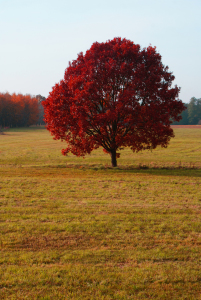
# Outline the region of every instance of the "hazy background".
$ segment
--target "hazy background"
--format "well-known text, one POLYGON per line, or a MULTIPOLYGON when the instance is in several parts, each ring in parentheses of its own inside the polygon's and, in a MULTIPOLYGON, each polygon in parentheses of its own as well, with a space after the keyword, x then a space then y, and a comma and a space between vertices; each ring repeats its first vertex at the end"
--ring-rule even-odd
POLYGON ((181 87, 180 99, 187 103, 192 97, 201 98, 201 23, 200 19, 201 11, 201 0, 126 0, 122 1, 116 0, 75 0, 71 1, 65 0, 0 0, 0 92, 18 93, 35 95, 40 94, 47 97, 53 85, 61 80, 69 61, 76 59, 79 52, 85 52, 95 41, 102 42, 115 37, 127 38, 144 47, 151 45, 157 47, 157 51, 162 55, 162 61, 164 65, 168 65, 176 78, 174 83, 181 87))

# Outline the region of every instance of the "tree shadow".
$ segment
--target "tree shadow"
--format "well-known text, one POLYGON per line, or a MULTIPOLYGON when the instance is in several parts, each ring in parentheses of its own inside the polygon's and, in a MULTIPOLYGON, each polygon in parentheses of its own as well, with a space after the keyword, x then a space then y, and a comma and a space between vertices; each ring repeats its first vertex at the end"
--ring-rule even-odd
POLYGON ((111 174, 111 173, 116 174, 118 173, 143 174, 159 176, 176 176, 197 177, 201 177, 201 168, 193 166, 183 166, 159 167, 149 167, 145 165, 133 166, 127 166, 121 165, 117 167, 113 167, 109 165, 104 165, 94 164, 88 165, 90 164, 68 164, 64 166, 56 166, 59 168, 63 168, 74 169, 85 171, 91 170, 96 171, 105 171, 111 174))
POLYGON ((170 167, 172 168, 164 167, 158 167, 152 168, 146 167, 148 168, 142 168, 131 167, 127 168, 117 168, 117 172, 121 173, 121 172, 133 174, 143 174, 161 176, 177 176, 196 177, 201 177, 201 170, 200 168, 192 167, 174 167, 176 168, 170 167))

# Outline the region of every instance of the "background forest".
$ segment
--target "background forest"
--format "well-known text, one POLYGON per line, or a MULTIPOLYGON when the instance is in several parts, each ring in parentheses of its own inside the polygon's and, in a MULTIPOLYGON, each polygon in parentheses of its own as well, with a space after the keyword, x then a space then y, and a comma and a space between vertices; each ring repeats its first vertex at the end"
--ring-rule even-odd
MULTIPOLYGON (((43 120, 44 116, 44 111, 42 103, 46 98, 40 95, 35 96, 18 94, 0 93, 0 128, 4 128, 9 127, 9 128, 16 127, 27 127, 33 125, 43 125, 45 124, 43 120)), ((178 122, 174 122, 173 125, 201 125, 201 98, 198 99, 193 96, 190 100, 189 104, 185 104, 186 110, 182 112, 182 119, 178 122)))
POLYGON ((10 95, 9 93, 0 93, 0 126, 4 128, 7 127, 26 127, 32 125, 40 125, 45 124, 43 120, 44 115, 44 111, 43 107, 41 103, 46 99, 40 95, 35 96, 18 94, 14 94, 10 95))
POLYGON ((184 125, 201 125, 201 98, 198 99, 194 97, 193 96, 190 100, 189 104, 185 104, 185 105, 187 109, 182 112, 182 119, 178 122, 174 122, 173 125, 179 125, 177 124, 184 125))

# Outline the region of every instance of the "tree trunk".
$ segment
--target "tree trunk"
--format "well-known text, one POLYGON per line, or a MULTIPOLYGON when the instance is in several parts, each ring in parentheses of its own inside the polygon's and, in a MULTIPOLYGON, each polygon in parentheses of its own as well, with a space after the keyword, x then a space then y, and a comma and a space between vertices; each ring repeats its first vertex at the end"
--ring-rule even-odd
POLYGON ((110 155, 111 155, 111 159, 112 167, 117 167, 116 151, 115 149, 113 150, 111 150, 110 155))

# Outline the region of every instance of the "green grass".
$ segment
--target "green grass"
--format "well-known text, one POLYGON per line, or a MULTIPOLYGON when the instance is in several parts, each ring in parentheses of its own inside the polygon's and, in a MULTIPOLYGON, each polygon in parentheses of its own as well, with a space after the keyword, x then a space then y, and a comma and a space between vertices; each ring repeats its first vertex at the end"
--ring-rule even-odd
POLYGON ((110 158, 100 150, 95 151, 84 159, 72 156, 64 157, 60 154, 60 149, 66 145, 52 139, 45 129, 24 129, 10 130, 0 137, 0 294, 0 299, 105 299, 201 299, 201 227, 200 223, 201 209, 201 130, 177 129, 175 138, 167 149, 158 149, 154 151, 134 154, 127 149, 122 151, 118 169, 110 169, 110 158))

